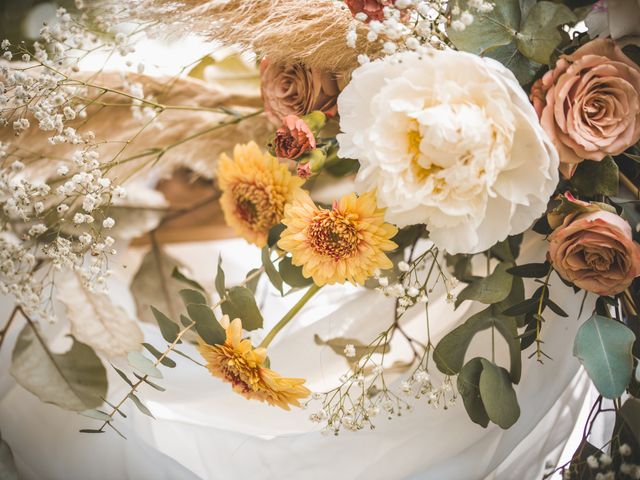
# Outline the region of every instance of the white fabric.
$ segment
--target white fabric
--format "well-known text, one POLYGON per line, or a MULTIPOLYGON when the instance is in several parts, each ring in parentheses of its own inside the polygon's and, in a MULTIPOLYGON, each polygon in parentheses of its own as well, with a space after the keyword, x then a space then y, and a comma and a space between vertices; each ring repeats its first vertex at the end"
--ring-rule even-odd
MULTIPOLYGON (((178 367, 164 370, 164 394, 145 387, 139 395, 157 417, 156 421, 140 413, 128 402, 124 410, 129 417, 116 423, 127 437, 125 441, 111 431, 101 435, 80 435, 79 428, 94 428, 97 422, 43 403, 17 385, 8 375, 10 351, 21 324, 12 327, 13 333, 0 352, 0 432, 12 448, 23 480, 192 479, 304 479, 327 478, 354 479, 538 479, 548 455, 556 460, 572 430, 587 393, 587 382, 570 350, 579 321, 575 319, 582 299, 555 279, 552 296, 570 315, 565 319, 549 313, 543 329, 544 349, 553 359, 541 364, 524 358, 522 381, 517 387, 522 413, 518 422, 507 432, 492 424, 486 430, 470 422, 460 399, 448 410, 430 408, 424 400, 414 401, 414 411, 392 420, 380 415, 375 429, 326 437, 318 433, 318 426, 308 421, 309 410, 287 412, 239 397, 224 383, 211 377, 206 370, 174 354, 178 367)), ((345 359, 314 343, 314 333, 325 339, 343 335, 369 341, 392 320, 393 301, 376 292, 350 287, 323 288, 269 348, 272 368, 285 375, 306 377, 312 391, 332 386, 346 369, 345 359)), ((228 283, 237 282, 260 262, 258 250, 238 240, 170 247, 204 282, 211 284, 217 255, 222 252, 228 283)), ((432 339, 437 340, 474 312, 464 305, 454 312, 441 290, 433 293, 430 310, 432 339)), ((113 299, 133 313, 133 304, 125 285, 135 272, 143 251, 131 250, 120 259, 120 282, 112 284, 113 299)), ((257 297, 265 306, 266 327, 271 327, 300 294, 280 299, 262 283, 257 297)), ((409 333, 424 339, 425 324, 423 307, 407 312, 403 323, 409 333)), ((526 240, 520 262, 543 260, 546 245, 538 235, 526 240)), ((110 400, 119 400, 125 390, 121 380, 110 372, 110 400)), ((164 345, 156 327, 145 324, 145 340, 159 347, 164 345)), ((490 355, 490 342, 473 341, 472 353, 490 355)), ((392 346, 391 357, 405 359, 408 353, 401 340, 392 346)), ((497 360, 508 367, 507 349, 500 344, 497 360)), ((12 305, 4 298, 0 318, 4 318, 12 305)), ((190 345, 181 348, 196 358, 198 354, 190 345)), ((588 304, 582 318, 590 312, 588 304)))

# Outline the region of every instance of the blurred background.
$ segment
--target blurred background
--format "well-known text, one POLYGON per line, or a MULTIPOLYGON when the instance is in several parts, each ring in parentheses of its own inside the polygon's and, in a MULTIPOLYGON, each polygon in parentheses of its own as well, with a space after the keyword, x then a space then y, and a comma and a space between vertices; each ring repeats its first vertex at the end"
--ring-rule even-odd
POLYGON ((60 7, 64 7, 71 11, 75 9, 74 0, 61 0, 54 2, 43 0, 0 0, 0 37, 9 39, 12 43, 24 40, 28 41, 36 39, 43 22, 49 21, 54 18, 56 9, 60 7))

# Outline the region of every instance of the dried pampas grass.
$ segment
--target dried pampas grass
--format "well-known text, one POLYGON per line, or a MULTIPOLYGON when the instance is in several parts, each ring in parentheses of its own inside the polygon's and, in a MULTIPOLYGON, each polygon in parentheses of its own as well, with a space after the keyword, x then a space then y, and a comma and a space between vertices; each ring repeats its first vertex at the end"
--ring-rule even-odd
MULTIPOLYGON (((81 132, 94 131, 97 142, 103 142, 98 149, 104 162, 116 157, 120 160, 125 160, 149 149, 166 147, 200 131, 229 120, 230 116, 213 111, 189 110, 165 110, 158 119, 138 134, 144 122, 133 117, 130 103, 119 94, 107 93, 99 98, 99 102, 89 106, 87 120, 70 122, 68 126, 81 128, 81 132), (97 103, 116 104, 123 106, 102 106, 97 103), (126 149, 119 154, 123 146, 127 142, 126 149)), ((214 178, 219 153, 231 151, 236 143, 245 143, 251 140, 265 143, 274 128, 262 114, 201 136, 170 149, 155 163, 151 155, 130 161, 125 161, 109 171, 109 176, 120 179, 137 179, 152 184, 171 175, 175 169, 185 166, 204 178, 214 178)), ((142 75, 131 75, 128 81, 141 83, 146 96, 166 105, 194 107, 213 109, 224 107, 246 113, 263 108, 259 95, 241 95, 224 93, 205 82, 188 77, 172 79, 142 75)), ((32 119, 32 127, 16 138, 10 128, 0 129, 0 141, 4 141, 31 153, 24 161, 36 176, 53 177, 58 166, 63 163, 71 164, 71 156, 79 147, 75 145, 62 144, 53 146, 46 139, 54 134, 38 130, 36 121, 32 119)), ((78 76, 82 81, 91 78, 92 84, 120 91, 126 90, 122 77, 113 71, 93 75, 86 73, 78 76)), ((97 97, 97 90, 89 96, 97 97)))
POLYGON ((354 20, 349 10, 344 3, 336 0, 178 0, 168 5, 164 0, 146 0, 133 15, 143 15, 156 21, 163 22, 174 28, 188 26, 189 30, 209 39, 255 51, 258 55, 270 57, 273 61, 291 64, 300 62, 312 67, 347 74, 357 67, 357 52, 372 53, 376 46, 363 40, 367 33, 357 36, 364 42, 355 49, 349 48, 346 43, 347 32, 356 25, 361 29, 365 27, 354 20), (373 51, 366 52, 367 47, 373 51))

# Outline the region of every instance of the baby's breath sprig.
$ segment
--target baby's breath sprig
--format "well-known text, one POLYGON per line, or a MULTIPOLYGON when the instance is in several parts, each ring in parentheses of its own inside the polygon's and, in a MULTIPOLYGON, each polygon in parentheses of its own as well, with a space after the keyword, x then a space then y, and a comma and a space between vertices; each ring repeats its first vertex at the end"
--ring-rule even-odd
MULTIPOLYGON (((48 133, 49 144, 64 148, 62 155, 34 151, 24 142, 0 142, 0 292, 12 294, 19 304, 32 318, 54 320, 53 309, 55 273, 63 268, 75 270, 89 290, 104 290, 110 273, 109 258, 116 253, 115 240, 109 233, 116 223, 108 211, 126 195, 123 184, 147 166, 158 162, 167 151, 191 140, 260 113, 253 111, 246 114, 220 108, 163 104, 145 94, 141 83, 124 75, 122 89, 101 85, 99 70, 92 74, 80 74, 80 62, 90 54, 119 55, 125 57, 134 51, 135 42, 154 28, 154 21, 128 24, 129 34, 124 36, 119 26, 123 13, 118 5, 105 3, 86 11, 84 2, 76 2, 80 15, 72 15, 62 8, 57 11, 56 20, 42 28, 39 39, 30 48, 24 43, 13 45, 7 40, 0 42, 0 125, 12 129, 19 141, 32 128, 48 133), (130 145, 146 130, 159 127, 161 114, 169 110, 209 111, 222 114, 224 119, 171 144, 129 154, 130 145), (141 126, 126 140, 97 139, 95 134, 85 128, 94 114, 104 107, 128 107, 141 126), (109 157, 101 153, 105 144, 114 144, 116 153, 109 157), (126 174, 119 174, 115 167, 136 161, 126 174), (58 164, 54 176, 49 168, 38 168, 58 164)), ((144 65, 138 65, 136 72, 142 74, 144 65)))
MULTIPOLYGON (((358 48, 358 29, 364 26, 366 33, 366 41, 370 44, 379 44, 381 55, 392 55, 399 51, 425 51, 428 47, 441 49, 452 45, 446 33, 447 25, 457 31, 461 31, 474 22, 474 14, 490 12, 494 7, 494 3, 486 0, 470 0, 467 4, 465 9, 460 8, 458 1, 444 0, 396 0, 387 6, 380 0, 380 14, 373 17, 367 12, 356 12, 354 16, 355 21, 351 29, 347 32, 346 43, 351 48, 358 48)), ((365 54, 361 54, 358 58, 360 65, 369 62, 370 58, 365 54)))
POLYGON ((326 392, 315 392, 305 406, 320 402, 320 409, 310 414, 310 420, 324 425, 323 433, 338 435, 341 430, 356 431, 366 427, 375 428, 374 418, 383 412, 390 419, 414 408, 405 398, 412 396, 416 399, 426 398, 428 404, 435 408, 442 406, 446 409, 457 397, 451 377, 446 376, 440 381, 434 380, 429 371, 429 363, 434 347, 431 341, 429 323, 429 296, 440 281, 444 283, 448 298, 454 298, 452 291, 454 283, 441 265, 437 247, 431 246, 413 258, 420 239, 419 235, 410 249, 409 259, 398 263, 397 268, 400 272, 395 283, 391 284, 388 277, 377 271, 375 275, 379 285, 377 289, 386 295, 396 299, 393 323, 365 347, 356 348, 348 343, 344 350, 345 357, 354 359, 359 351, 364 352, 352 362, 350 371, 343 375, 338 386, 326 392), (400 324, 401 319, 407 309, 420 303, 424 304, 426 313, 427 343, 423 343, 407 334, 400 324), (407 362, 399 362, 385 366, 385 356, 397 334, 407 341, 413 352, 413 358, 407 362), (391 388, 385 374, 400 369, 404 370, 415 366, 407 380, 401 382, 398 393, 391 388))

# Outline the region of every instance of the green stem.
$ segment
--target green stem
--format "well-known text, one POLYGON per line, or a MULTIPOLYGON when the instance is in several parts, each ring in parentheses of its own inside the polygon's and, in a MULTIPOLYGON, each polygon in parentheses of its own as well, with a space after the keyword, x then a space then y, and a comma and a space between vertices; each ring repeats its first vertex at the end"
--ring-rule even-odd
POLYGON ((302 308, 321 288, 315 284, 313 284, 304 295, 282 318, 269 332, 262 342, 260 343, 259 348, 266 348, 276 336, 302 308))

